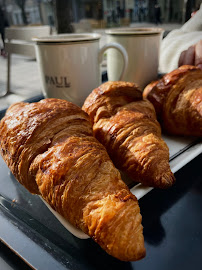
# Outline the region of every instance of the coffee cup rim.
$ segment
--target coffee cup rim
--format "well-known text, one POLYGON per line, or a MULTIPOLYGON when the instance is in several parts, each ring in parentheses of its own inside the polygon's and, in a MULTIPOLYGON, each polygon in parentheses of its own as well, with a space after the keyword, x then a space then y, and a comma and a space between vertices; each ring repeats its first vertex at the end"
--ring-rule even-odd
POLYGON ((37 43, 49 43, 47 44, 54 43, 65 43, 80 42, 95 41, 100 39, 101 37, 101 35, 97 33, 71 33, 67 34, 60 34, 47 36, 41 37, 33 37, 32 40, 33 41, 37 43))
POLYGON ((160 28, 150 27, 145 28, 147 27, 125 27, 123 28, 113 28, 106 30, 105 31, 106 34, 115 35, 134 35, 138 36, 149 35, 155 35, 160 34, 164 32, 164 29, 160 28))

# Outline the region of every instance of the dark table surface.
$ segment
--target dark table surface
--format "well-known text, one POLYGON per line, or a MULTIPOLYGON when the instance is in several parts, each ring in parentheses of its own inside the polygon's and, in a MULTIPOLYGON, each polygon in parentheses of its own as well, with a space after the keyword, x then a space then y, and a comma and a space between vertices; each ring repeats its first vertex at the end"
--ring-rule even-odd
POLYGON ((38 196, 32 195, 19 184, 12 175, 0 156, 0 240, 0 269, 4 270, 13 269, 60 269, 111 269, 141 270, 156 269, 170 269, 202 269, 202 158, 202 154, 175 173, 176 181, 175 185, 167 190, 160 190, 154 189, 139 200, 140 207, 143 220, 145 243, 147 254, 143 260, 136 262, 122 262, 108 255, 91 239, 83 240, 77 238, 67 231, 51 213, 38 196))
POLYGON ((7 183, 1 183, 7 190, 7 197, 3 193, 1 199, 0 224, 0 238, 24 259, 23 260, 14 255, 5 245, 0 244, 0 269, 30 269, 23 261, 25 260, 36 269, 165 269, 197 269, 201 269, 202 261, 202 178, 202 172, 201 168, 202 160, 202 154, 181 169, 175 174, 177 181, 175 185, 168 190, 153 190, 144 197, 139 200, 143 220, 145 243, 147 254, 143 260, 136 262, 121 262, 108 255, 103 251, 91 239, 85 240, 81 240, 76 238, 66 231, 43 204, 39 198, 30 194, 20 186, 8 171, 6 166, 1 161, 1 174, 7 173, 7 183), (12 198, 17 201, 11 202, 12 198))

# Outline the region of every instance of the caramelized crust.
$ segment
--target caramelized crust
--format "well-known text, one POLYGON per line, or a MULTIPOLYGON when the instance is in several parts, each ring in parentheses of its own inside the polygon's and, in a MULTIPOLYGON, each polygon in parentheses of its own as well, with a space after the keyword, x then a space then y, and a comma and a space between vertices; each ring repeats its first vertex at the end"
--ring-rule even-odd
POLYGON ((90 236, 107 252, 118 259, 127 261, 134 260, 139 260, 145 256, 142 220, 138 203, 136 198, 121 179, 119 171, 114 166, 105 149, 92 135, 92 128, 87 114, 74 104, 63 100, 53 99, 46 99, 36 103, 18 103, 10 107, 7 111, 6 116, 0 121, 0 131, 1 153, 4 159, 19 182, 27 188, 30 192, 40 194, 50 205, 54 209, 74 225, 90 236))
POLYGON ((152 102, 155 108, 158 118, 160 121, 164 130, 171 134, 181 135, 202 136, 202 72, 199 68, 192 66, 185 65, 167 74, 161 79, 159 81, 153 82, 144 89, 143 96, 152 102))
POLYGON ((167 146, 161 137, 161 129, 159 124, 156 119, 156 114, 153 106, 148 100, 142 100, 142 94, 135 84, 127 82, 108 82, 103 84, 99 87, 93 90, 86 100, 82 109, 88 113, 93 124, 93 129, 95 136, 106 148, 116 167, 129 174, 132 179, 136 182, 140 182, 146 185, 162 188, 166 188, 170 186, 174 183, 174 177, 170 169, 169 162, 169 151, 167 146))

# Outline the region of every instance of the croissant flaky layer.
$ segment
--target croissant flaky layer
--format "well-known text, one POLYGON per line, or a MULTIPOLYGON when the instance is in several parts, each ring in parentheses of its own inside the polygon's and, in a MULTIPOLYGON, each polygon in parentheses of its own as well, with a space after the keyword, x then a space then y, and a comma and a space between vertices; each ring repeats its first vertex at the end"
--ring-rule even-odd
POLYGON ((87 114, 74 104, 63 100, 53 99, 46 99, 36 103, 17 103, 9 108, 5 116, 0 123, 0 133, 1 153, 5 161, 20 183, 26 187, 30 192, 40 194, 50 205, 54 209, 74 225, 82 230, 91 237, 107 252, 118 259, 127 261, 134 260, 139 260, 145 256, 142 220, 138 203, 136 198, 121 179, 119 171, 114 166, 105 149, 92 135, 92 128, 87 114))
POLYGON ((143 96, 152 102, 155 108, 158 117, 162 125, 163 129, 167 132, 171 134, 181 135, 202 136, 202 72, 199 68, 192 66, 185 65, 165 75, 159 81, 153 82, 144 89, 143 96))
POLYGON ((83 106, 83 110, 89 114, 92 123, 95 136, 106 148, 116 167, 129 174, 133 180, 153 187, 166 188, 172 185, 175 180, 169 165, 169 151, 167 146, 161 137, 161 129, 159 124, 156 119, 156 115, 153 105, 148 101, 142 99, 142 94, 135 84, 127 82, 119 82, 108 82, 103 84, 94 90, 87 98, 83 106))

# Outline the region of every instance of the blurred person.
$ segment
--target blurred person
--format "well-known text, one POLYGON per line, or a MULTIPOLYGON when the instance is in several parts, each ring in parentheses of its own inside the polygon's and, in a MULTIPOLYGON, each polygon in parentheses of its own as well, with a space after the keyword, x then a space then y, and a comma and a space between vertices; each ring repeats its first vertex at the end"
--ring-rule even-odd
POLYGON ((155 17, 155 21, 156 25, 163 23, 161 21, 161 8, 158 3, 154 5, 156 6, 153 8, 155 8, 154 11, 155 17))
POLYGON ((0 31, 1 37, 3 44, 3 48, 1 50, 1 55, 3 55, 4 48, 5 42, 5 26, 4 17, 4 13, 1 6, 0 7, 0 31))
POLYGON ((160 52, 159 72, 166 73, 171 71, 184 64, 188 64, 195 65, 201 68, 202 62, 202 3, 199 10, 179 29, 172 30, 162 41, 160 52))
POLYGON ((4 13, 4 11, 0 5, 0 32, 3 44, 3 48, 1 48, 1 54, 2 56, 6 56, 5 47, 5 29, 8 25, 8 23, 4 13))
POLYGON ((129 12, 130 22, 134 21, 133 20, 133 9, 129 9, 129 12))

